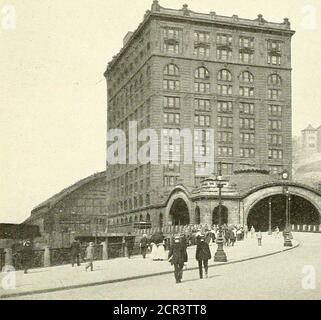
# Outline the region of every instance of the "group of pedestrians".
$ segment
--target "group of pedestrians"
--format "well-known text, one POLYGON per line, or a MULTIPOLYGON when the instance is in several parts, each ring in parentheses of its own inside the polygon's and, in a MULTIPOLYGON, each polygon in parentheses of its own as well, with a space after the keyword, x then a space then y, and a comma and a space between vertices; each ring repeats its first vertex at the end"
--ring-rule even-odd
MULTIPOLYGON (((81 251, 81 245, 79 241, 78 240, 74 240, 71 244, 71 263, 73 268, 76 263, 78 267, 79 265, 80 267, 81 251)), ((83 260, 87 261, 86 262, 85 268, 86 272, 90 267, 90 271, 93 271, 93 264, 95 253, 95 247, 93 242, 89 242, 88 246, 86 247, 85 254, 83 260)))
MULTIPOLYGON (((177 283, 181 283, 183 276, 184 265, 188 260, 187 247, 186 240, 184 235, 176 235, 173 240, 168 255, 168 260, 174 267, 174 276, 177 283)), ((199 273, 200 279, 203 279, 203 270, 204 268, 205 278, 208 278, 208 262, 211 258, 211 253, 209 245, 206 239, 205 234, 199 234, 196 239, 196 251, 195 258, 198 263, 199 273)))

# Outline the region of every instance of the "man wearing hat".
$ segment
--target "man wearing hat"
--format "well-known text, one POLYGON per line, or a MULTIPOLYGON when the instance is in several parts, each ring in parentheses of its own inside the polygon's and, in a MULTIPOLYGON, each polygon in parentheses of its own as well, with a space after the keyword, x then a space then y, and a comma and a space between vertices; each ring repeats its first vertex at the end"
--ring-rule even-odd
POLYGON ((140 246, 142 255, 145 260, 146 257, 146 252, 149 245, 148 243, 148 239, 146 234, 143 234, 143 236, 141 240, 140 241, 140 246))
POLYGON ((32 244, 30 240, 26 240, 23 242, 22 253, 22 261, 24 270, 24 274, 27 274, 28 270, 32 264, 32 253, 33 255, 32 248, 32 244))
POLYGON ((206 279, 208 276, 208 260, 212 259, 211 258, 211 254, 210 250, 209 245, 205 240, 205 236, 203 235, 201 235, 197 244, 196 251, 196 259, 198 262, 200 279, 204 278, 203 277, 203 268, 202 268, 204 265, 205 274, 206 279))
POLYGON ((185 244, 182 241, 182 237, 181 239, 180 235, 175 235, 173 243, 169 251, 168 258, 169 262, 170 261, 171 265, 174 265, 174 272, 176 283, 180 283, 182 279, 183 273, 184 262, 188 262, 188 258, 185 244))

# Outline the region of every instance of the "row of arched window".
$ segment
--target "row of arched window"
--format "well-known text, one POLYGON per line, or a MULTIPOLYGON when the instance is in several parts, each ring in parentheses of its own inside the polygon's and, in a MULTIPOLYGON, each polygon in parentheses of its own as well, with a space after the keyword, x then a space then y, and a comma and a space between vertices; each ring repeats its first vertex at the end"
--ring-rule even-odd
MULTIPOLYGON (((139 218, 138 215, 126 217, 122 217, 111 219, 109 220, 109 224, 112 225, 116 225, 128 223, 139 222, 143 221, 148 222, 152 221, 151 220, 150 214, 148 213, 147 212, 145 220, 143 214, 140 214, 139 218)), ((158 225, 161 229, 163 226, 164 221, 163 217, 163 214, 161 213, 159 213, 158 220, 158 225)))
POLYGON ((128 216, 116 218, 114 219, 110 219, 109 224, 112 225, 123 224, 137 222, 143 222, 141 221, 150 222, 150 221, 151 218, 149 213, 147 213, 145 218, 143 214, 132 216, 126 217, 128 216))
MULTIPOLYGON (((176 77, 180 76, 180 72, 178 66, 172 63, 165 65, 164 72, 164 76, 176 76, 176 77)), ((233 78, 232 73, 227 69, 221 69, 217 75, 217 81, 233 82, 233 78)), ((198 67, 195 71, 194 75, 195 79, 210 79, 210 73, 206 67, 202 66, 203 67, 198 67)), ((282 79, 278 74, 274 73, 268 76, 268 84, 271 85, 282 86, 282 79)), ((254 77, 252 73, 248 71, 244 71, 239 75, 239 79, 243 82, 250 83, 254 83, 254 77)))

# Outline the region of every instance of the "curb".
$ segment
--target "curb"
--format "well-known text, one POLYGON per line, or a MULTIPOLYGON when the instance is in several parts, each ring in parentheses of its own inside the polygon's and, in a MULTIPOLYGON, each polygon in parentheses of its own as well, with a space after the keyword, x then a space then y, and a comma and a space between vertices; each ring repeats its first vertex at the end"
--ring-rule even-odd
MULTIPOLYGON (((19 297, 28 295, 32 295, 46 293, 57 292, 61 291, 68 290, 83 288, 108 284, 140 279, 171 274, 174 272, 172 271, 166 271, 162 272, 154 273, 151 274, 134 276, 123 278, 102 281, 94 282, 83 284, 72 285, 54 288, 42 289, 31 291, 27 291, 18 293, 6 294, 0 295, 0 299, 19 297)), ((231 261, 219 263, 212 265, 210 265, 207 267, 212 268, 220 266, 234 264, 243 262, 262 258, 282 253, 299 247, 301 242, 299 242, 292 247, 285 248, 274 252, 268 253, 262 255, 231 261)), ((184 271, 198 270, 198 267, 193 267, 188 269, 184 271)))

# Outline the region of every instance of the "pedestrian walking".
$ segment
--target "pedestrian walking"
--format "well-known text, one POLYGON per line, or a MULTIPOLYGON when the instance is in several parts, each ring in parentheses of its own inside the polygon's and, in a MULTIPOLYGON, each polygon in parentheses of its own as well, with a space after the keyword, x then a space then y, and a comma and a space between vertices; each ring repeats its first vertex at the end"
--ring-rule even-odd
POLYGON ((182 242, 181 237, 178 235, 174 237, 174 240, 172 245, 171 245, 168 256, 168 259, 172 266, 173 264, 174 266, 174 274, 176 282, 176 283, 180 283, 182 280, 184 263, 188 261, 188 258, 185 244, 183 243, 182 242))
POLYGON ((236 241, 236 235, 237 233, 235 228, 233 228, 233 229, 229 231, 230 236, 229 234, 230 242, 231 246, 235 246, 234 245, 236 241))
POLYGON ((261 231, 259 231, 256 236, 257 236, 258 244, 258 246, 261 246, 262 244, 262 235, 261 231))
POLYGON ((23 242, 22 251, 22 262, 24 271, 24 275, 28 273, 28 270, 32 265, 33 258, 32 243, 30 240, 26 240, 23 242))
MULTIPOLYGON (((128 259, 130 259, 131 258, 134 246, 134 238, 130 236, 131 237, 128 237, 127 241, 126 239, 126 244, 128 259)), ((130 235, 130 233, 128 234, 130 235)))
POLYGON ((74 240, 71 244, 71 249, 70 247, 71 253, 71 263, 73 268, 74 266, 74 264, 77 263, 77 266, 80 266, 80 253, 81 249, 80 246, 80 242, 78 240, 74 240))
POLYGON ((140 241, 140 243, 141 253, 144 260, 146 258, 146 254, 148 246, 149 246, 148 241, 147 235, 145 233, 140 241))
POLYGON ((249 230, 247 225, 244 225, 244 234, 246 239, 248 235, 248 232, 249 230))
POLYGON ((205 240, 205 236, 203 234, 201 237, 200 235, 200 240, 197 245, 196 250, 196 259, 198 262, 199 271, 200 279, 204 278, 203 277, 203 267, 204 265, 205 277, 208 278, 208 260, 212 259, 211 258, 211 254, 210 250, 209 245, 205 240))
POLYGON ((254 226, 252 224, 251 230, 250 228, 251 238, 254 238, 255 230, 254 226))
POLYGON ((275 229, 275 237, 278 238, 279 234, 280 231, 278 225, 275 229))
POLYGON ((164 240, 162 243, 158 243, 157 246, 157 253, 156 258, 159 262, 160 261, 166 260, 165 243, 164 240))
POLYGON ((86 249, 85 255, 85 259, 87 263, 85 267, 86 272, 89 267, 90 267, 90 270, 93 271, 93 267, 94 253, 95 248, 94 247, 94 243, 92 242, 90 242, 86 249))

